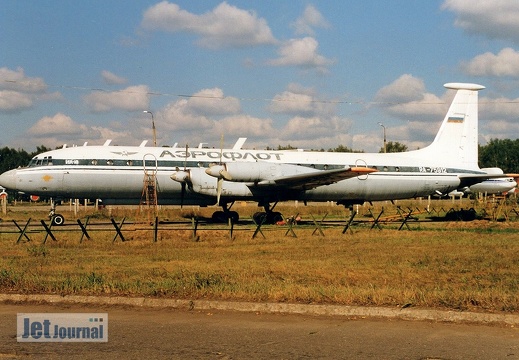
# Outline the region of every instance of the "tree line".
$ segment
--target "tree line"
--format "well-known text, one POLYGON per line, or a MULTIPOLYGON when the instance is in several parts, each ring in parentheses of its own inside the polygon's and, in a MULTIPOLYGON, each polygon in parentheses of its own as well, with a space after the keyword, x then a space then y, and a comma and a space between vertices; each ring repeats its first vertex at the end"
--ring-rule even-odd
POLYGON ((22 149, 16 149, 5 147, 0 149, 0 174, 8 170, 16 168, 22 166, 26 166, 33 157, 43 152, 52 150, 42 145, 37 147, 36 151, 29 153, 22 149))
MULTIPOLYGON (((480 168, 495 167, 499 167, 506 173, 519 173, 519 139, 512 140, 510 139, 492 139, 488 144, 478 147, 480 168)), ((22 166, 26 166, 34 156, 43 152, 52 150, 42 145, 37 147, 36 151, 29 153, 22 149, 16 149, 5 147, 0 149, 0 173, 22 166)), ((386 152, 400 152, 407 151, 408 147, 404 144, 390 141, 386 145, 386 152)), ((365 151, 355 150, 343 145, 340 145, 335 148, 331 148, 326 151, 338 152, 350 152, 361 153, 365 151)), ((278 146, 277 150, 284 150, 297 149, 289 145, 285 146, 278 146)), ((384 148, 381 148, 379 152, 384 152, 384 148)), ((325 151, 324 149, 319 149, 315 151, 325 151)))

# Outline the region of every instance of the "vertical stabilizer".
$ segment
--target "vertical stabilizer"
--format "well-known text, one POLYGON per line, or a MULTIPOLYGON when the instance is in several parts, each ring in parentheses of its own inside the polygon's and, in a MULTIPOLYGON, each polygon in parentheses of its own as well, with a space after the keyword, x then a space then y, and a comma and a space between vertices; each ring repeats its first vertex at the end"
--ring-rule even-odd
POLYGON ((423 149, 430 155, 436 157, 440 157, 450 164, 457 165, 464 168, 478 169, 478 91, 486 87, 477 84, 461 83, 448 83, 443 86, 449 89, 458 90, 437 134, 432 144, 423 149))

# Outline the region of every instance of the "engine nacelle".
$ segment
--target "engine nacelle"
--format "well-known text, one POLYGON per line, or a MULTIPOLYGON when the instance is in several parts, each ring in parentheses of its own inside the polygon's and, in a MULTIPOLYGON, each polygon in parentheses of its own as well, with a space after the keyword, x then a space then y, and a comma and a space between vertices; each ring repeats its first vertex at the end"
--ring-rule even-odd
POLYGON ((273 178, 279 175, 282 170, 281 165, 283 165, 285 169, 291 165, 262 162, 233 162, 222 165, 216 165, 212 166, 206 170, 206 173, 211 176, 218 178, 223 178, 226 180, 236 182, 259 182, 273 178))
POLYGON ((173 180, 181 183, 185 182, 190 178, 190 174, 189 171, 176 171, 169 177, 173 180))

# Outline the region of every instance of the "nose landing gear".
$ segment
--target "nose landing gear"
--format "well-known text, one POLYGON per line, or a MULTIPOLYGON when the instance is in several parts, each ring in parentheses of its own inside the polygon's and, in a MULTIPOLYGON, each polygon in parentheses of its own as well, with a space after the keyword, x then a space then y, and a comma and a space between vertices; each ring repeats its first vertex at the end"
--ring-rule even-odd
POLYGON ((59 226, 64 225, 65 220, 64 216, 60 214, 56 214, 55 209, 55 204, 53 200, 51 198, 51 208, 49 213, 49 217, 51 221, 51 224, 55 226, 59 226))

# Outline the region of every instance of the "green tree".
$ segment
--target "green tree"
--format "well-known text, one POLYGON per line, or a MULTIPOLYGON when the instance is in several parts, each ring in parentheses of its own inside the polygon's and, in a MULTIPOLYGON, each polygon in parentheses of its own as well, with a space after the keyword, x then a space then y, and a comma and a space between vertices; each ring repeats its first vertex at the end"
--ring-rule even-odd
POLYGON ((487 145, 479 146, 479 165, 481 168, 492 167, 499 167, 506 173, 517 173, 519 170, 519 139, 514 140, 508 139, 491 139, 487 145))
POLYGON ((5 147, 0 150, 0 174, 8 170, 16 168, 21 166, 25 166, 29 163, 30 159, 36 155, 43 152, 52 150, 42 145, 38 146, 35 152, 29 153, 22 149, 17 150, 12 148, 5 147))
POLYGON ((342 145, 338 145, 337 147, 333 149, 329 149, 328 151, 335 152, 343 152, 358 153, 362 153, 365 151, 359 150, 354 150, 346 146, 342 145))
POLYGON ((278 145, 277 151, 278 150, 295 150, 298 148, 291 146, 290 144, 286 146, 284 146, 278 145))
MULTIPOLYGON (((386 143, 386 152, 389 153, 404 152, 408 150, 408 149, 407 145, 397 142, 390 141, 386 143)), ((384 147, 382 147, 379 151, 379 153, 384 153, 384 147)))

